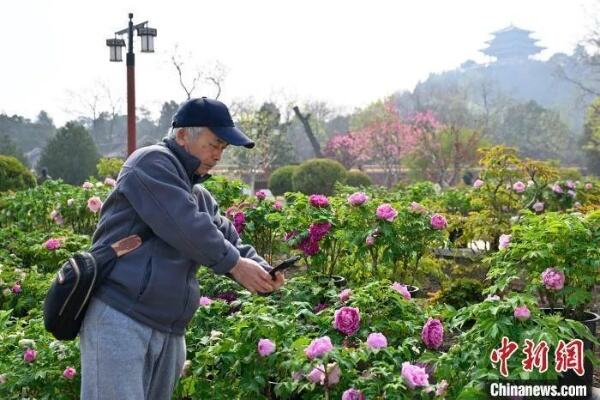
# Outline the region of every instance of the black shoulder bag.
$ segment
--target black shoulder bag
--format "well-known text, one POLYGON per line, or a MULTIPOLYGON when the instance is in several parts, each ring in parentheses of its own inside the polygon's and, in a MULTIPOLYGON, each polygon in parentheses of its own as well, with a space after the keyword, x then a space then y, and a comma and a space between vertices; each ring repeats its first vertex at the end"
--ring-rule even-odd
POLYGON ((60 268, 46 296, 44 303, 44 321, 45 329, 51 333, 57 340, 73 340, 78 334, 90 299, 93 293, 109 275, 116 263, 117 258, 137 249, 143 242, 148 240, 152 235, 152 229, 148 228, 139 233, 127 237, 109 245, 104 245, 91 252, 79 252, 72 255, 60 268))

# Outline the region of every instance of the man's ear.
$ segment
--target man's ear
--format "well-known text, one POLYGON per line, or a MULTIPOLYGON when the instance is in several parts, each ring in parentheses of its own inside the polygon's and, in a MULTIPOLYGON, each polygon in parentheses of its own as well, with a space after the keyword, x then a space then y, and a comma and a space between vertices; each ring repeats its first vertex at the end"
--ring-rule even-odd
POLYGON ((187 142, 187 129, 183 128, 181 128, 177 131, 175 139, 178 144, 182 146, 187 142))

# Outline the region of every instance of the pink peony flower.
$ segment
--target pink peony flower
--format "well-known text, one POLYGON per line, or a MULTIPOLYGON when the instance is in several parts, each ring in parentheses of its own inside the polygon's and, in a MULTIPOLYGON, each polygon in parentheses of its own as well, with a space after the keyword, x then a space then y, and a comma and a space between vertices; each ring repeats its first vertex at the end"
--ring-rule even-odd
POLYGON ((375 238, 370 234, 366 236, 365 243, 368 246, 373 246, 375 243, 375 238))
POLYGON ((443 344, 444 334, 444 329, 442 324, 440 320, 436 319, 429 318, 422 330, 421 337, 423 341, 427 347, 433 349, 437 349, 443 344))
POLYGON ((376 211, 377 218, 383 220, 385 220, 391 222, 396 218, 398 213, 390 204, 386 203, 379 205, 376 211))
POLYGON ((313 312, 316 314, 322 311, 328 307, 328 305, 324 303, 319 303, 314 307, 313 312))
POLYGON ((518 193, 523 193, 525 190, 526 189, 526 185, 522 182, 520 181, 518 181, 514 183, 512 187, 515 192, 518 193))
POLYGON ((97 213, 101 208, 103 204, 103 203, 99 197, 96 196, 90 197, 87 202, 87 206, 89 210, 93 213, 97 213))
POLYGON ((372 349, 377 349, 386 348, 388 344, 387 339, 383 334, 378 332, 376 332, 369 334, 369 335, 366 342, 368 347, 372 349))
POLYGON ((29 348, 25 350, 23 357, 24 361, 30 363, 35 361, 37 357, 37 351, 31 348, 29 348))
POLYGON ((538 213, 542 212, 544 209, 544 204, 545 203, 537 201, 539 202, 534 203, 532 207, 534 210, 535 211, 538 213))
POLYGON ((413 201, 409 207, 410 211, 413 212, 417 213, 422 214, 426 213, 427 210, 421 204, 413 201))
POLYGON ((431 223, 432 228, 436 230, 440 230, 446 228, 447 224, 445 217, 439 214, 435 214, 433 215, 432 215, 430 223, 431 223))
POLYGON ((263 200, 265 199, 267 195, 265 191, 261 190, 260 190, 255 193, 255 194, 258 200, 263 200))
POLYGON ((300 381, 302 378, 302 374, 300 372, 296 371, 292 373, 292 379, 295 381, 300 381))
POLYGON ((360 325, 360 314, 358 308, 350 307, 343 307, 335 311, 334 316, 333 327, 343 333, 350 336, 354 334, 359 329, 360 325))
POLYGON ((0 385, 2 385, 6 383, 7 382, 7 378, 6 374, 0 374, 0 385))
POLYGON ((329 352, 334 348, 329 337, 324 335, 324 337, 313 339, 309 345, 305 348, 304 352, 306 356, 310 359, 318 358, 329 352))
POLYGON ((478 179, 474 181, 473 186, 473 187, 477 189, 483 186, 484 185, 484 181, 480 180, 482 179, 478 179))
POLYGON ((576 196, 576 192, 573 190, 568 190, 567 193, 567 195, 571 197, 571 198, 575 198, 576 196))
POLYGON ((327 366, 327 377, 325 374, 325 368, 323 364, 318 365, 307 375, 307 379, 312 382, 316 384, 324 385, 327 378, 327 386, 331 386, 338 383, 340 379, 341 374, 341 370, 337 364, 338 363, 329 363, 327 366))
POLYGON ((20 284, 19 283, 15 283, 10 290, 14 294, 18 294, 22 292, 22 288, 20 284))
POLYGON ((530 311, 527 306, 523 305, 523 306, 516 307, 514 310, 514 317, 521 321, 525 321, 529 319, 531 315, 530 311))
POLYGON ((329 205, 329 201, 327 197, 323 195, 318 194, 314 194, 309 196, 309 201, 312 206, 317 207, 326 207, 329 205))
POLYGON ((401 375, 408 387, 412 389, 421 386, 428 386, 429 384, 428 379, 429 377, 425 370, 425 368, 410 364, 409 362, 402 362, 402 368, 401 375))
POLYGON ((327 374, 328 386, 333 385, 339 383, 340 378, 341 374, 341 370, 337 364, 338 363, 329 363, 327 366, 327 374))
POLYGON ((116 185, 116 180, 112 178, 108 177, 104 180, 104 184, 108 186, 110 186, 114 188, 116 185))
POLYGON ((401 294, 406 300, 410 300, 412 296, 411 295, 407 288, 407 285, 404 285, 397 282, 395 282, 392 284, 392 288, 401 294))
POLYGON ((90 189, 94 188, 93 187, 93 184, 90 182, 89 181, 86 181, 82 184, 82 188, 87 189, 85 190, 90 189))
POLYGON ((356 192, 348 197, 347 200, 350 205, 355 206, 359 206, 367 202, 368 200, 368 196, 363 192, 356 192))
POLYGON ((276 348, 276 344, 272 341, 268 339, 260 339, 258 343, 258 347, 257 349, 260 356, 264 357, 268 356, 274 352, 276 348))
POLYGON ((273 207, 276 211, 281 211, 283 207, 281 201, 278 200, 274 202, 273 207))
POLYGON ((585 189, 587 190, 591 190, 593 188, 593 184, 591 183, 586 183, 584 186, 585 189))
POLYGON ((510 244, 512 237, 512 235, 502 234, 499 239, 499 249, 502 250, 508 247, 510 244))
POLYGON ((562 187, 558 184, 557 183, 552 186, 552 188, 553 192, 557 194, 562 194, 563 192, 563 191, 562 187))
POLYGON ((313 383, 317 384, 321 384, 322 381, 323 383, 325 378, 324 371, 325 370, 321 368, 324 368, 322 364, 318 364, 320 365, 312 369, 310 373, 307 375, 307 379, 313 383))
POLYGON ((360 390, 352 388, 350 388, 343 392, 342 396, 342 400, 365 400, 365 396, 364 395, 360 390))
POLYGON ((569 189, 575 189, 575 185, 572 180, 568 180, 565 182, 565 186, 569 189))
POLYGON ((340 301, 345 302, 349 300, 352 293, 352 290, 350 289, 344 289, 339 295, 340 301))
POLYGON ((208 306, 212 304, 214 302, 209 297, 203 296, 199 298, 199 306, 208 306))
POLYGON ((56 250, 60 248, 62 244, 60 240, 59 239, 51 238, 52 239, 48 239, 43 245, 47 250, 52 251, 56 250))
POLYGON ((496 295, 488 295, 485 300, 486 301, 499 301, 501 300, 500 296, 496 295))
POLYGON ((74 201, 74 200, 75 199, 71 198, 67 200, 67 206, 70 207, 73 205, 74 201))
POLYGON ((313 241, 320 241, 331 229, 332 225, 330 222, 318 222, 310 225, 309 230, 309 235, 313 241))
POLYGON ((75 368, 71 367, 67 367, 64 371, 63 373, 63 377, 69 380, 71 380, 75 377, 76 373, 76 372, 75 368))
POLYGON ((548 290, 552 290, 556 291, 561 290, 564 286, 565 277, 562 272, 554 268, 547 268, 543 273, 542 271, 541 278, 543 283, 548 290))

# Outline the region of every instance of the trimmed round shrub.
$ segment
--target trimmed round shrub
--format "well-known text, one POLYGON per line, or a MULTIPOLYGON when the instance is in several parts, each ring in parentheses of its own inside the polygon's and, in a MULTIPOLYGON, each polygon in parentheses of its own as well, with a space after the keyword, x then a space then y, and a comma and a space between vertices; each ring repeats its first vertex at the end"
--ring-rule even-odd
POLYGON ((327 195, 333 194, 335 182, 345 183, 346 177, 346 170, 340 162, 329 159, 311 159, 302 163, 294 173, 292 179, 294 190, 308 195, 317 193, 327 195))
POLYGON ((361 171, 349 171, 346 176, 346 185, 354 187, 367 187, 372 185, 372 181, 370 177, 365 173, 361 171))
POLYGON ((17 190, 26 189, 35 186, 36 182, 35 176, 16 158, 11 156, 4 156, 0 155, 0 192, 11 190, 15 191, 17 190))
POLYGON ((291 165, 287 165, 274 170, 269 177, 268 186, 273 195, 283 195, 284 193, 294 191, 294 188, 292 182, 292 177, 294 173, 298 168, 298 166, 291 165))
POLYGON ((100 158, 100 159, 96 167, 98 172, 99 177, 103 178, 110 177, 116 179, 124 163, 123 159, 117 158, 100 158))

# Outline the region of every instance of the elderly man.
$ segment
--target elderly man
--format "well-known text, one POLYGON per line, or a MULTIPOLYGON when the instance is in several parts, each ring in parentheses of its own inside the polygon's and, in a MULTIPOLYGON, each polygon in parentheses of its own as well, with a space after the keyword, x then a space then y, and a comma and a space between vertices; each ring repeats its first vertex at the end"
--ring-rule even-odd
POLYGON ((114 242, 131 234, 151 230, 152 234, 140 247, 118 259, 112 272, 91 301, 80 332, 82 375, 81 399, 170 399, 186 357, 184 334, 186 327, 198 307, 200 291, 196 276, 198 265, 206 266, 218 274, 228 274, 249 291, 267 293, 278 289, 285 281, 280 273, 273 280, 267 271, 272 267, 249 246, 243 245, 231 223, 219 214, 216 202, 204 188, 194 185, 208 178, 208 172, 218 163, 225 148, 230 145, 251 147, 255 144, 234 125, 227 107, 219 101, 201 98, 184 102, 173 117, 173 128, 163 143, 138 149, 128 158, 120 172, 115 189, 104 204, 91 247, 114 242))

